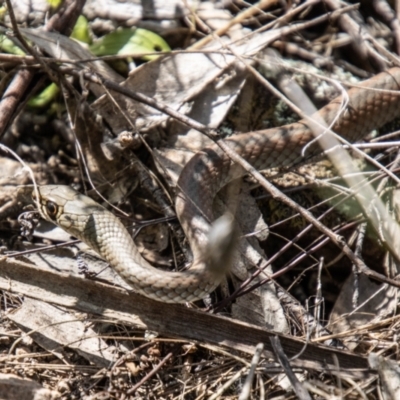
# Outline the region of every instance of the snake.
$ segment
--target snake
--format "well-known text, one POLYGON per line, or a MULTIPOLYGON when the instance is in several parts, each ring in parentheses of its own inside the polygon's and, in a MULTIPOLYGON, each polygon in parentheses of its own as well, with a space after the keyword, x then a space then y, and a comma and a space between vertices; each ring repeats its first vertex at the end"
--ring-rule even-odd
MULTIPOLYGON (((236 240, 231 217, 224 216, 214 222, 212 207, 213 200, 219 190, 232 180, 245 175, 245 171, 238 167, 216 142, 195 154, 184 167, 178 179, 175 206, 176 213, 184 231, 193 255, 193 261, 185 271, 166 271, 154 267, 142 257, 127 229, 118 218, 98 203, 68 186, 58 185, 39 186, 35 201, 43 218, 54 223, 73 236, 83 241, 109 263, 112 268, 137 292, 156 301, 175 303, 191 302, 202 299, 215 290, 231 267, 236 240)), ((372 130, 377 129, 400 115, 400 68, 394 67, 365 81, 348 90, 348 105, 337 119, 342 106, 342 96, 337 97, 316 113, 338 134, 352 142, 360 139, 372 130)), ((305 120, 301 121, 279 127, 233 135, 223 141, 234 151, 258 170, 292 165, 303 159, 302 149, 316 138, 305 120)))

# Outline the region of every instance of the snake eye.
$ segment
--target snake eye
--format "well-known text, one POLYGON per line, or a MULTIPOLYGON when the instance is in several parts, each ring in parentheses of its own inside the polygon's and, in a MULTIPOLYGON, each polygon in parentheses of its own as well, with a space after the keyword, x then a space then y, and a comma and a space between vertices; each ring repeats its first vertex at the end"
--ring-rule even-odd
POLYGON ((55 219, 57 215, 58 210, 58 206, 55 203, 51 201, 47 201, 46 204, 46 209, 48 217, 52 218, 50 219, 55 219))

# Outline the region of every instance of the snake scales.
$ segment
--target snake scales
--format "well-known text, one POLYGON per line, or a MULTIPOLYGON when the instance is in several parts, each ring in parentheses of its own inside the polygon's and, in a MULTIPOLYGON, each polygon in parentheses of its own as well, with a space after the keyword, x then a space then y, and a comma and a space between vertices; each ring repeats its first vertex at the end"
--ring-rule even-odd
MULTIPOLYGON (((181 302, 194 301, 202 298, 215 289, 230 266, 230 254, 232 253, 233 235, 228 234, 219 239, 211 225, 213 199, 217 192, 232 179, 244 174, 233 167, 230 158, 215 144, 195 154, 183 170, 178 181, 178 192, 175 205, 177 214, 192 249, 194 262, 186 272, 168 272, 156 269, 141 257, 128 232, 119 220, 96 202, 67 186, 48 185, 39 188, 39 208, 44 218, 55 223, 72 235, 84 241, 109 263, 137 292, 156 300, 166 302, 181 302), (215 253, 208 248, 209 242, 221 241, 222 250, 215 253)), ((345 111, 331 129, 351 142, 359 139, 374 128, 378 128, 400 114, 400 68, 393 68, 361 83, 361 87, 353 88, 348 91, 349 102, 345 111), (367 90, 373 88, 381 90, 367 90)), ((263 169, 290 165, 301 159, 301 149, 315 137, 304 121, 276 128, 236 135, 224 140, 232 149, 258 169, 263 169)), ((334 120, 341 105, 341 98, 337 98, 317 112, 329 124, 334 120)), ((222 231, 226 232, 232 222, 225 219, 222 223, 222 231)))

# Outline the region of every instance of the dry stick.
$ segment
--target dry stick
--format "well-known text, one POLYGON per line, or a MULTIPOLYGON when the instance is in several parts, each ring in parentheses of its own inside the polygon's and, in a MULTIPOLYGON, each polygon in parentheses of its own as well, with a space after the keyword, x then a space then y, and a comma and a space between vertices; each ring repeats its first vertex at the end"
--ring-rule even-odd
MULTIPOLYGON (((357 309, 362 305, 359 305, 359 271, 353 266, 354 283, 353 284, 353 294, 352 299, 353 305, 353 309, 357 309)), ((356 255, 361 255, 362 244, 364 243, 365 236, 367 225, 366 221, 360 225, 359 230, 355 252, 356 255)), ((385 176, 380 182, 376 190, 377 194, 381 195, 389 180, 389 176, 385 176)), ((400 161, 399 155, 398 153, 395 160, 392 164, 390 168, 391 171, 395 170, 398 166, 400 161)))
MULTIPOLYGON (((95 84, 103 85, 107 88, 115 91, 132 99, 150 106, 164 113, 190 127, 204 134, 212 140, 218 139, 218 135, 213 131, 202 124, 176 111, 172 108, 161 102, 123 86, 108 79, 101 77, 90 71, 65 66, 61 66, 57 69, 60 71, 74 76, 80 78, 82 77, 95 84)), ((352 5, 316 18, 312 20, 300 23, 286 28, 280 31, 280 37, 294 33, 314 26, 321 23, 329 21, 336 18, 342 14, 358 8, 358 5, 352 5)), ((227 54, 232 54, 232 52, 227 53, 221 49, 220 53, 227 54)), ((269 45, 265 42, 265 46, 269 45)), ((314 4, 311 0, 310 3, 314 4)))
MULTIPOLYGON (((267 261, 259 267, 257 271, 240 285, 230 296, 220 302, 215 306, 215 310, 218 311, 236 298, 244 295, 271 281, 276 279, 291 270, 303 260, 316 252, 325 246, 331 238, 326 237, 308 250, 304 250, 302 254, 287 264, 278 271, 270 275, 251 286, 248 286, 254 279, 262 273, 266 276, 265 269, 272 263, 291 246, 295 243, 311 229, 313 225, 309 224, 303 231, 298 234, 267 261)), ((340 230, 349 229, 353 225, 357 223, 355 222, 352 224, 347 225, 340 230)), ((322 219, 324 215, 321 215, 318 220, 322 219)))
POLYGON ((349 329, 345 331, 340 332, 321 337, 315 338, 311 342, 316 343, 324 342, 327 340, 329 340, 341 338, 345 338, 349 336, 369 334, 369 333, 378 328, 381 328, 385 326, 393 326, 398 324, 400 316, 396 315, 374 323, 368 323, 353 329, 349 329))
POLYGON ((50 18, 46 24, 45 29, 50 32, 56 31, 61 33, 66 36, 70 36, 75 26, 78 17, 82 14, 82 10, 87 0, 64 0, 62 4, 55 14, 50 18))
POLYGON ((269 338, 276 357, 284 370, 286 375, 288 378, 297 396, 301 400, 312 400, 310 395, 303 385, 302 385, 293 371, 289 361, 286 355, 283 350, 281 343, 278 336, 269 338))
POLYGON ((144 383, 148 380, 159 371, 164 364, 171 358, 172 358, 173 354, 171 351, 170 354, 169 352, 165 358, 149 373, 140 381, 133 387, 127 391, 127 393, 128 395, 133 393, 144 383))
MULTIPOLYGON (((260 266, 258 271, 255 273, 240 285, 231 296, 221 302, 217 305, 217 309, 219 309, 237 297, 241 296, 252 291, 266 283, 283 275, 300 263, 304 259, 322 248, 330 239, 329 236, 308 250, 304 251, 302 255, 297 258, 278 271, 270 275, 266 278, 249 287, 248 284, 256 277, 262 273, 265 274, 264 269, 269 265, 290 246, 294 243, 310 229, 313 225, 308 225, 305 229, 289 242, 264 265, 260 266)), ((376 278, 379 282, 380 280, 379 276, 372 271, 363 271, 364 273, 371 272, 370 276, 376 278)), ((353 223, 342 228, 341 230, 351 228, 349 227, 359 222, 353 222, 353 223)), ((394 281, 396 287, 400 281, 394 281)), ((322 216, 318 218, 318 220, 322 219, 322 216)), ((387 281, 387 277, 386 279, 383 281, 387 281)))
MULTIPOLYGON (((290 25, 281 30, 279 37, 275 37, 265 44, 265 47, 274 41, 292 33, 297 33, 301 30, 313 27, 318 24, 325 22, 331 23, 341 15, 359 9, 359 4, 355 4, 353 5, 347 6, 332 12, 327 13, 308 21, 305 21, 290 25)), ((231 42, 230 45, 244 42, 249 37, 273 28, 275 29, 275 26, 281 26, 286 24, 289 19, 306 9, 315 4, 319 4, 321 0, 308 0, 289 12, 284 16, 279 18, 274 21, 259 28, 234 42, 231 42)))
MULTIPOLYGON (((23 97, 25 96, 28 88, 35 74, 35 72, 29 69, 23 69, 17 73, 4 94, 0 102, 0 138, 4 135, 16 112, 18 105, 23 97)), ((75 24, 76 20, 82 9, 85 2, 85 0, 65 0, 64 4, 54 16, 50 18, 45 27, 45 30, 50 31, 57 31, 61 33, 69 34, 75 24)), ((14 15, 12 7, 9 0, 7 0, 7 4, 10 15, 10 19, 14 15)))
MULTIPOLYGON (((249 283, 253 281, 266 267, 271 264, 284 252, 308 232, 313 226, 309 225, 300 232, 269 259, 267 263, 260 266, 258 271, 241 284, 232 294, 217 305, 217 309, 219 309, 234 299, 254 290, 264 284, 286 273, 300 263, 304 259, 317 251, 325 245, 329 239, 329 237, 318 243, 320 238, 315 240, 316 245, 303 252, 303 254, 292 261, 277 272, 249 287, 249 283)), ((317 218, 321 220, 335 208, 352 196, 347 195, 317 218)), ((338 230, 342 231, 349 229, 355 224, 359 224, 359 220, 342 227, 338 230)), ((360 187, 352 188, 356 191, 360 190, 360 187)), ((378 175, 375 179, 382 179, 378 175)), ((368 183, 373 184, 373 180, 368 183)), ((362 185, 363 181, 358 183, 362 185)), ((294 215, 298 217, 298 214, 294 215)))
POLYGON ((30 254, 41 253, 47 251, 52 251, 55 249, 66 247, 69 247, 76 244, 81 242, 81 240, 75 239, 77 240, 73 240, 58 244, 41 247, 28 250, 15 252, 10 254, 5 254, 8 258, 12 258, 24 256, 30 254))
MULTIPOLYGON (((250 287, 246 287, 249 283, 263 271, 266 267, 274 262, 284 251, 295 243, 311 229, 312 225, 308 225, 268 260, 268 263, 259 267, 259 271, 255 273, 240 285, 232 295, 224 300, 232 300, 237 297, 245 294, 268 282, 273 279, 275 279, 296 266, 305 258, 311 255, 324 246, 327 241, 326 239, 319 243, 318 242, 321 238, 315 240, 316 245, 308 249, 304 250, 302 255, 292 261, 277 272, 271 275, 267 278, 250 287)), ((318 221, 322 219, 341 204, 353 196, 348 194, 340 200, 318 217, 318 221)), ((341 231, 349 229, 356 224, 357 224, 363 221, 355 221, 339 228, 339 231, 341 231)), ((353 191, 360 190, 357 186, 353 191)), ((374 179, 381 179, 381 176, 378 176, 374 179)), ((369 185, 373 183, 373 181, 369 181, 369 185)), ((293 215, 298 217, 298 214, 293 215)), ((335 231, 335 228, 331 229, 335 231)))
POLYGON ((367 39, 373 44, 375 48, 379 50, 380 53, 384 56, 392 63, 397 66, 400 66, 400 60, 399 56, 390 51, 381 44, 378 40, 373 37, 369 36, 367 39))
MULTIPOLYGON (((134 158, 132 165, 139 181, 140 186, 145 190, 152 195, 164 216, 169 219, 168 225, 177 238, 179 246, 188 261, 192 261, 192 255, 184 245, 185 237, 183 230, 179 223, 176 223, 176 214, 172 204, 174 204, 167 190, 157 176, 149 171, 137 157, 134 158)), ((136 128, 127 114, 116 101, 107 88, 103 87, 105 92, 126 121, 131 127, 134 132, 136 128)), ((139 137, 142 143, 152 156, 154 159, 153 149, 148 144, 146 140, 139 133, 139 137)), ((164 166, 160 164, 160 167, 163 169, 165 176, 168 176, 167 172, 164 166)))
MULTIPOLYGON (((265 25, 230 43, 231 45, 239 43, 242 43, 250 37, 262 32, 287 25, 294 17, 316 4, 319 4, 321 0, 307 0, 291 10, 273 21, 265 25)), ((358 4, 355 5, 347 6, 335 12, 325 14, 309 21, 305 21, 288 26, 280 37, 287 35, 289 30, 293 33, 296 33, 300 30, 305 29, 313 25, 329 21, 342 14, 359 8, 358 4)))
POLYGON ((395 44, 396 52, 399 56, 400 52, 400 27, 399 20, 396 15, 395 11, 391 8, 387 2, 382 0, 376 0, 372 1, 372 5, 375 10, 381 17, 388 26, 392 28, 393 33, 395 40, 395 44))
POLYGON ((173 201, 171 200, 168 192, 155 174, 148 170, 139 159, 135 159, 135 170, 140 186, 153 196, 157 205, 159 206, 160 210, 166 218, 168 226, 172 231, 177 239, 179 247, 182 251, 188 261, 192 261, 192 255, 184 244, 185 240, 185 236, 182 227, 177 221, 176 213, 173 207, 173 201))
MULTIPOLYGON (((294 98, 299 104, 303 104, 303 109, 301 109, 292 102, 285 98, 286 104, 302 117, 306 119, 310 129, 312 130, 320 143, 322 148, 327 151, 328 156, 339 172, 351 188, 355 188, 361 183, 354 172, 359 172, 353 165, 350 157, 347 152, 341 150, 339 140, 351 147, 354 148, 351 144, 328 129, 325 123, 318 115, 310 116, 317 111, 305 94, 297 93, 301 90, 292 82, 288 81, 286 88, 286 92, 294 98), (318 134, 323 129, 324 134, 319 137, 318 134), (302 111, 308 106, 307 112, 302 111)), ((371 204, 378 210, 379 214, 387 224, 382 228, 383 237, 392 253, 396 258, 400 259, 400 253, 392 242, 392 238, 400 234, 399 224, 391 218, 386 209, 370 185, 366 184, 361 189, 354 192, 354 195, 367 214, 369 214, 369 219, 377 232, 381 232, 381 220, 376 217, 375 213, 370 213, 371 204)), ((359 153, 381 169, 396 182, 399 183, 398 178, 391 171, 377 163, 377 161, 366 155, 356 148, 355 151, 359 153)), ((279 97, 283 96, 256 71, 251 66, 246 64, 247 68, 269 89, 279 97)))
MULTIPOLYGON (((312 20, 289 26, 281 30, 281 36, 283 36, 306 29, 338 17, 343 14, 358 8, 358 5, 353 5, 344 7, 334 12, 323 15, 312 20)), ((112 59, 126 58, 126 55, 122 56, 114 56, 98 57, 75 61, 71 60, 55 59, 41 58, 47 62, 52 63, 64 62, 69 63, 79 63, 99 60, 112 59)), ((149 105, 179 120, 182 114, 177 113, 174 115, 167 111, 162 110, 162 105, 157 102, 148 102, 149 98, 140 97, 139 93, 137 98, 132 91, 130 97, 133 99, 149 105)), ((304 3, 287 14, 285 18, 293 15, 307 6, 318 3, 319 0, 308 0, 308 2, 304 3)), ((69 73, 79 78, 81 75, 81 70, 76 70, 66 67, 61 67, 59 71, 61 70, 66 73, 69 73)), ((216 50, 203 50, 202 53, 209 53, 232 54, 231 52, 227 52, 223 49, 216 50)), ((94 75, 95 82, 85 75, 85 78, 92 82, 100 84, 99 78, 94 75)), ((35 58, 26 56, 24 59, 26 59, 27 63, 33 63, 35 58)), ((265 26, 252 33, 252 35, 265 30, 268 26, 265 26)), ((182 121, 185 124, 201 131, 201 128, 197 128, 188 122, 182 121)), ((118 92, 119 90, 105 84, 105 86, 118 92)), ((238 41, 242 42, 247 38, 245 37, 238 41)), ((179 52, 170 52, 167 54, 174 54, 179 52)), ((1 121, 0 123, 0 138, 1 136, 1 121)), ((14 56, 13 60, 17 60, 16 56, 14 56)), ((0 55, 1 60, 4 55, 0 55)), ((159 51, 157 54, 161 54, 159 51)), ((171 108, 170 111, 174 111, 171 108)))
POLYGON ((15 75, 4 94, 0 102, 0 138, 2 137, 14 115, 14 112, 16 109, 34 76, 35 72, 29 69, 23 69, 18 72, 15 75))
MULTIPOLYGON (((275 26, 283 26, 292 18, 297 14, 314 5, 320 3, 320 0, 309 0, 292 9, 286 14, 281 16, 270 23, 262 26, 243 37, 230 44, 241 42, 250 36, 267 30, 272 28, 275 26)), ((292 32, 308 28, 310 25, 314 25, 328 20, 330 22, 340 16, 359 9, 359 4, 355 4, 340 8, 338 8, 332 12, 328 13, 309 21, 305 21, 292 26, 288 27, 292 32)), ((174 50, 166 52, 153 52, 137 53, 118 55, 100 56, 76 61, 60 59, 57 61, 64 62, 77 63, 102 60, 111 60, 126 59, 127 57, 140 58, 146 55, 168 55, 180 53, 196 53, 199 51, 191 51, 187 49, 185 50, 174 50)), ((365 33, 364 36, 364 40, 367 39, 375 44, 372 37, 365 33)), ((206 49, 200 51, 206 53, 213 53, 217 50, 210 50, 206 49)), ((344 44, 343 41, 350 42, 351 38, 347 39, 341 39, 339 43, 344 44)), ((197 41, 191 48, 198 50, 197 41)), ((365 71, 361 70, 357 70, 363 75, 364 77, 365 71)), ((17 58, 22 56, 14 56, 17 58)), ((288 35, 288 32, 283 33, 288 35)), ((1 55, 3 58, 5 55, 1 55)), ((353 65, 352 68, 356 68, 353 65)))
MULTIPOLYGON (((356 264, 360 270, 368 276, 380 281, 393 285, 400 288, 400 282, 386 277, 369 269, 362 260, 355 256, 355 255, 341 237, 336 235, 313 217, 311 213, 301 207, 290 199, 285 196, 276 188, 263 178, 263 176, 241 157, 233 151, 222 141, 216 142, 223 151, 235 162, 242 166, 244 170, 253 176, 266 190, 270 192, 273 198, 283 202, 293 208, 298 212, 308 221, 318 229, 325 234, 356 264)), ((121 86, 109 80, 105 79, 86 71, 80 71, 70 68, 61 67, 60 69, 73 75, 78 76, 84 75, 84 78, 94 83, 102 84, 108 88, 151 106, 161 111, 187 125, 201 132, 213 140, 216 134, 203 125, 183 115, 166 105, 147 96, 129 89, 121 86)))
MULTIPOLYGON (((276 334, 263 328, 195 310, 186 308, 181 305, 158 302, 134 293, 128 293, 123 289, 76 277, 70 275, 41 270, 29 264, 0 258, 0 289, 70 308, 84 312, 98 314, 116 319, 123 322, 148 329, 157 331, 170 336, 181 337, 191 341, 208 342, 231 350, 253 354, 254 348, 258 343, 263 342, 265 346, 264 354, 269 357, 271 348, 269 341, 269 337, 276 334)), ((334 349, 309 344, 302 356, 302 360, 295 360, 292 365, 308 368, 321 368, 325 365, 332 365, 332 354, 337 354, 342 368, 367 368, 367 362, 365 358, 334 349)), ((304 342, 295 338, 278 334, 289 356, 297 354, 304 346, 304 342)), ((357 370, 350 373, 358 374, 357 370)))
MULTIPOLYGON (((388 278, 383 275, 369 269, 366 265, 363 260, 356 256, 341 236, 337 235, 319 221, 315 219, 311 213, 286 196, 263 177, 259 172, 240 156, 229 147, 223 140, 215 142, 233 161, 241 166, 244 170, 255 178, 259 183, 263 187, 270 193, 273 199, 280 201, 297 211, 300 215, 332 240, 364 274, 380 282, 387 283, 396 287, 400 288, 400 281, 388 278)), ((61 70, 77 76, 82 76, 93 83, 102 84, 108 88, 125 95, 133 99, 144 103, 161 111, 183 123, 201 132, 211 139, 215 141, 216 137, 215 133, 202 124, 176 111, 170 107, 154 99, 125 87, 107 79, 102 78, 88 71, 77 71, 76 69, 60 67, 61 70)))
POLYGON ((266 180, 260 173, 235 152, 230 149, 223 140, 218 142, 221 147, 229 156, 232 160, 240 165, 259 182, 261 186, 271 193, 273 199, 280 201, 291 207, 315 227, 331 239, 349 258, 352 262, 356 264, 360 271, 368 276, 377 280, 377 281, 387 283, 396 287, 400 288, 400 281, 385 277, 385 276, 369 269, 366 265, 363 260, 356 256, 341 236, 336 234, 319 221, 308 211, 286 196, 280 191, 266 180))
POLYGON ((244 384, 238 400, 246 400, 250 398, 252 382, 253 382, 254 375, 263 351, 264 347, 263 343, 259 343, 256 347, 251 363, 251 367, 247 377, 244 384))
MULTIPOLYGON (((302 118, 306 120, 311 127, 318 132, 314 134, 318 140, 322 143, 327 138, 329 138, 328 134, 333 135, 336 140, 341 142, 336 144, 336 146, 341 144, 347 146, 362 157, 369 161, 372 165, 386 173, 389 176, 400 185, 400 179, 394 174, 376 160, 343 138, 331 131, 331 127, 327 127, 325 122, 318 117, 314 117, 309 113, 305 113, 302 108, 299 107, 291 101, 271 84, 256 70, 242 59, 248 69, 259 82, 275 95, 282 100, 297 114, 302 118), (325 135, 320 135, 321 130, 325 135)), ((351 171, 345 171, 342 176, 347 182, 358 172, 359 175, 360 171, 351 171)), ((336 148, 332 143, 330 147, 324 147, 323 150, 330 150, 336 148)), ((368 88, 368 90, 381 91, 379 88, 368 88)), ((360 85, 351 85, 353 87, 366 88, 360 85)), ((342 107, 338 112, 344 112, 346 108, 342 107)), ((305 94, 304 101, 309 101, 308 97, 305 94)), ((317 111, 312 103, 310 102, 315 113, 317 111)), ((299 104, 303 104, 303 100, 302 98, 299 104)), ((308 143, 305 147, 306 149, 309 145, 308 143)), ((335 79, 330 81, 335 82, 335 79)))
MULTIPOLYGON (((238 380, 242 377, 247 370, 247 369, 248 368, 244 367, 231 377, 231 378, 221 385, 223 379, 227 377, 232 371, 233 368, 224 373, 219 375, 218 379, 210 386, 212 387, 217 385, 215 384, 219 384, 218 390, 206 400, 215 400, 221 398, 222 394, 229 388, 238 380)), ((195 399, 198 400, 202 398, 200 395, 199 397, 195 399)))
POLYGON ((259 2, 253 5, 236 16, 230 20, 227 24, 220 28, 214 31, 209 35, 198 41, 190 47, 191 50, 198 49, 202 47, 207 44, 216 37, 224 35, 233 25, 240 23, 244 20, 253 16, 257 14, 263 10, 263 8, 269 7, 273 5, 279 1, 277 0, 260 0, 259 2))
MULTIPOLYGON (((400 233, 398 223, 392 219, 375 191, 369 184, 365 184, 358 190, 354 190, 361 183, 359 177, 353 173, 359 172, 353 164, 349 155, 339 147, 339 141, 329 133, 321 136, 319 139, 322 149, 329 150, 328 155, 332 162, 338 170, 340 174, 348 184, 353 189, 355 197, 363 208, 365 213, 369 215, 369 219, 377 232, 382 230, 383 238, 386 242, 391 250, 392 254, 400 260, 399 252, 392 242, 392 239, 400 233), (387 223, 382 229, 380 217, 374 218, 375 214, 370 212, 372 207, 377 209, 382 219, 387 223)), ((318 134, 318 129, 312 120, 308 123, 316 135, 318 134)), ((398 183, 398 178, 389 170, 385 167, 385 172, 398 183)), ((302 98, 299 92, 297 102, 301 100, 303 105, 306 103, 307 99, 303 93, 302 98)), ((309 114, 316 111, 314 107, 310 102, 309 108, 312 108, 305 114, 309 114)), ((295 92, 291 93, 292 89, 287 88, 286 91, 295 98, 295 92)), ((321 124, 317 118, 315 119, 321 124)))
POLYGON ((49 67, 42 59, 40 54, 31 46, 28 43, 20 32, 18 26, 14 13, 11 3, 11 0, 6 0, 8 10, 13 30, 15 36, 19 41, 26 52, 30 53, 41 66, 43 69, 51 79, 52 81, 57 83, 58 79, 54 73, 49 67))
POLYGON ((315 51, 311 51, 300 46, 299 44, 291 42, 278 40, 272 43, 272 47, 279 50, 280 54, 285 54, 288 58, 295 59, 301 59, 309 62, 319 68, 325 67, 332 68, 334 64, 333 58, 328 56, 324 56, 319 54, 315 51))
MULTIPOLYGON (((344 14, 339 17, 339 23, 342 29, 347 32, 353 38, 354 44, 353 48, 367 64, 369 64, 368 60, 372 58, 380 70, 384 70, 387 63, 383 59, 380 54, 375 51, 369 44, 365 39, 370 36, 365 30, 364 28, 357 23, 348 14, 344 14)), ((341 9, 340 3, 336 0, 324 0, 324 3, 328 5, 331 9, 337 11, 341 9)))
MULTIPOLYGON (((16 77, 14 82, 4 94, 3 99, 0 103, 0 138, 4 133, 10 121, 17 104, 24 93, 33 77, 33 72, 28 72, 24 77, 20 76, 16 77)), ((331 14, 327 14, 310 21, 303 22, 287 28, 282 33, 283 36, 329 20, 358 7, 357 5, 352 5, 338 10, 331 14)), ((67 19, 63 20, 61 15, 59 22, 57 16, 53 16, 46 26, 46 30, 57 30, 61 32, 68 29, 70 21, 67 19)), ((178 113, 174 115, 169 112, 164 110, 155 104, 150 104, 144 98, 136 97, 132 91, 130 97, 136 100, 152 106, 179 120, 182 120, 176 115, 182 115, 178 113)), ((76 6, 76 10, 80 10, 83 6, 84 0, 75 1, 73 0, 67 0, 64 7, 71 6, 76 6)), ((285 16, 293 15, 295 12, 308 4, 312 5, 316 1, 308 1, 285 16)), ((76 71, 74 72, 67 68, 63 70, 76 76, 80 77, 80 72, 76 71)), ((182 122, 206 134, 208 133, 194 126, 187 122, 183 121, 182 122)), ((86 79, 91 80, 88 76, 85 76, 86 79)), ((98 78, 96 78, 96 83, 99 83, 98 78)), ((69 14, 65 13, 65 15, 71 15, 72 11, 69 14)), ((115 91, 119 90, 114 88, 115 91)), ((170 111, 175 111, 170 109, 170 111)))
MULTIPOLYGON (((127 53, 122 55, 96 56, 74 60, 65 58, 56 58, 45 56, 40 58, 48 64, 59 64, 64 63, 73 65, 99 61, 112 61, 125 59, 129 57, 134 58, 142 58, 147 55, 155 55, 159 56, 166 55, 170 56, 180 54, 226 54, 230 55, 232 54, 219 49, 210 50, 204 49, 206 50, 198 50, 194 51, 184 50, 176 50, 161 52, 130 53, 127 53)), ((33 66, 36 68, 40 66, 34 56, 28 55, 0 54, 0 62, 8 63, 14 65, 28 65, 33 66)))

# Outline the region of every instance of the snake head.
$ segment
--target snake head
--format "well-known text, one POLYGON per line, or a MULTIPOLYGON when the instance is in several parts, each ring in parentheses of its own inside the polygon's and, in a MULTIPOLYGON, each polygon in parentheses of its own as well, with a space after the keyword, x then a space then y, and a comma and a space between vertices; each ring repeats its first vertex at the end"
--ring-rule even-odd
POLYGON ((88 219, 92 213, 104 209, 92 199, 78 192, 69 186, 59 185, 47 185, 38 187, 38 199, 34 191, 32 195, 33 199, 37 205, 40 213, 44 219, 54 223, 75 237, 80 238, 82 233, 82 229, 86 224, 88 219))

